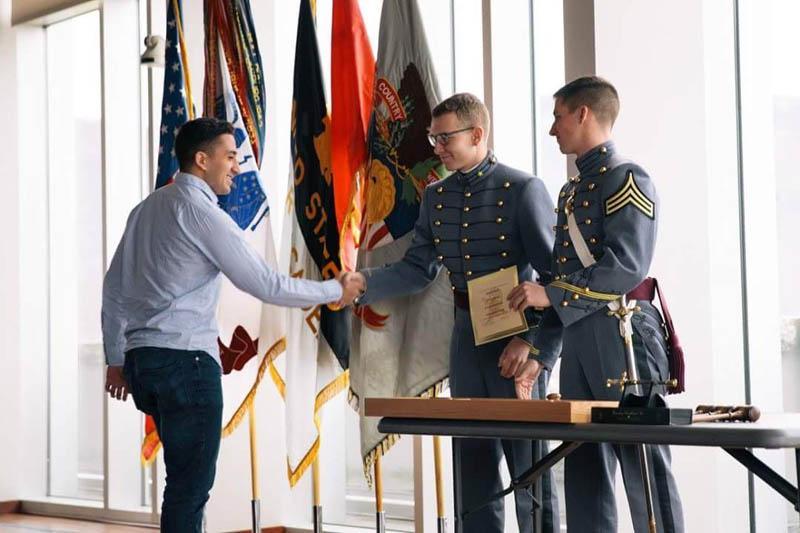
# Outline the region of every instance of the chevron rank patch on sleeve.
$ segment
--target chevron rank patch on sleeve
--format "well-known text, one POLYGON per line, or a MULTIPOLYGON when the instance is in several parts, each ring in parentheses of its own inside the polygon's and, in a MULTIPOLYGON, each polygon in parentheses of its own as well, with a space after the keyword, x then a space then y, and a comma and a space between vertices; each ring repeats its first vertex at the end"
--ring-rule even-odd
POLYGON ((629 204, 638 209, 651 219, 654 218, 655 208, 654 204, 639 188, 635 182, 633 172, 629 170, 626 180, 621 189, 608 198, 605 203, 605 215, 607 216, 612 214, 629 204))

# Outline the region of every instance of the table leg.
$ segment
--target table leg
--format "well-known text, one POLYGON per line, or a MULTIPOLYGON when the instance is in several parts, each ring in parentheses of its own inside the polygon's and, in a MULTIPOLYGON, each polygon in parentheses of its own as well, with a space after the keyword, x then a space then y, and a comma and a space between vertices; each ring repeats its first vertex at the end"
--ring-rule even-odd
POLYGON ((461 438, 453 437, 452 440, 453 470, 453 490, 454 496, 453 500, 454 512, 454 533, 462 533, 463 529, 462 516, 462 508, 463 504, 461 486, 461 478, 462 474, 461 469, 461 438))
MULTIPOLYGON (((542 481, 541 476, 536 479, 533 487, 534 505, 534 533, 542 533, 543 509, 544 503, 542 499, 542 481)), ((541 459, 543 443, 541 440, 533 441, 533 465, 537 464, 541 459)))
POLYGON ((795 505, 795 510, 800 514, 800 448, 795 448, 796 473, 797 487, 795 505))
MULTIPOLYGON (((726 452, 732 456, 754 474, 789 501, 795 508, 800 513, 800 492, 797 487, 793 485, 770 467, 759 459, 748 450, 739 448, 724 448, 726 452)), ((795 449, 796 461, 796 467, 800 473, 800 449, 795 449)))

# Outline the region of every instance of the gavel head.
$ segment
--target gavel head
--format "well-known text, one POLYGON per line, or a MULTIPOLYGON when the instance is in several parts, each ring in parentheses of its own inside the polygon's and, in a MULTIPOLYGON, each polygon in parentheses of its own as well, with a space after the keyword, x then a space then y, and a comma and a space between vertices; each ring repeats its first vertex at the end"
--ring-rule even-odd
POLYGON ((746 410, 746 420, 753 422, 759 420, 761 414, 759 409, 755 406, 743 406, 746 410))

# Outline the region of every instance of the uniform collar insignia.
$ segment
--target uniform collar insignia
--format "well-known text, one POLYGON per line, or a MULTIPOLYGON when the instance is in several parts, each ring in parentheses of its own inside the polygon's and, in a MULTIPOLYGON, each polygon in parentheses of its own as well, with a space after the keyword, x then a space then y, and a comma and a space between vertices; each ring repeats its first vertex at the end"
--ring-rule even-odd
POLYGON ((457 171, 457 178, 459 183, 464 185, 468 184, 472 184, 483 177, 498 161, 492 151, 489 151, 488 155, 475 167, 467 172, 457 171))
POLYGON ((613 141, 608 141, 593 148, 581 156, 576 161, 576 165, 579 172, 582 176, 586 176, 597 173, 600 173, 602 168, 606 167, 611 156, 617 151, 613 141))

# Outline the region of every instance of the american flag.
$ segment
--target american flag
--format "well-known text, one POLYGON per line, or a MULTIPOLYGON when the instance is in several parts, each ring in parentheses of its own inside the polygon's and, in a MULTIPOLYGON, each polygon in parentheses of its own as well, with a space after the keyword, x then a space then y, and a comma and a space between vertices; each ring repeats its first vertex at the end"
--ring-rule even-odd
MULTIPOLYGON (((188 66, 186 66, 186 50, 183 38, 182 23, 181 0, 167 0, 167 18, 164 86, 162 99, 159 152, 155 189, 171 183, 178 170, 178 163, 174 149, 175 139, 180 128, 186 121, 194 118, 194 110, 192 105, 188 66)), ((144 437, 141 447, 141 459, 144 464, 151 464, 161 447, 161 443, 154 420, 148 415, 145 420, 144 437)))
POLYGON ((160 140, 155 188, 157 189, 171 182, 178 170, 178 163, 174 149, 175 139, 181 125, 194 117, 188 71, 188 67, 185 63, 185 44, 183 38, 182 23, 181 0, 168 0, 166 37, 165 70, 161 111, 160 140))

